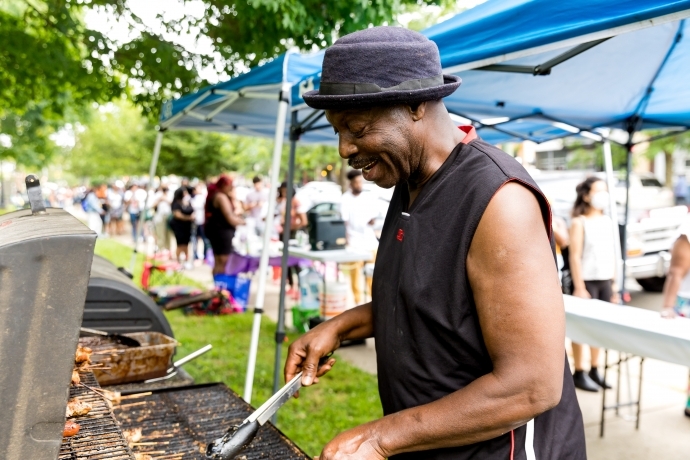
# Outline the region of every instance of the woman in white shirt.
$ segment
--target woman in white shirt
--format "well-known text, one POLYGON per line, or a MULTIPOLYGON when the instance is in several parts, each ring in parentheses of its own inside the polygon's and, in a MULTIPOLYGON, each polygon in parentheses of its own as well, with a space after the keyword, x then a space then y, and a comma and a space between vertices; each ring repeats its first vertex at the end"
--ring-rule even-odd
MULTIPOLYGON (((577 195, 572 214, 573 219, 570 231, 569 257, 574 296, 584 298, 592 298, 608 302, 618 303, 618 297, 614 283, 615 267, 614 237, 611 218, 603 212, 608 207, 609 197, 605 182, 596 177, 590 177, 576 187, 577 195)), ((583 344, 572 343, 575 368, 574 379, 575 387, 588 391, 598 392, 599 387, 610 388, 603 380, 598 371, 599 349, 590 345, 591 368, 588 373, 584 373, 583 364, 583 344)))
MULTIPOLYGON (((688 318, 690 315, 690 221, 686 221, 680 228, 679 235, 672 248, 670 266, 663 289, 663 305, 662 316, 671 319, 679 316, 688 318)), ((687 401, 685 411, 685 415, 690 417, 690 381, 689 379, 688 388, 687 401)))

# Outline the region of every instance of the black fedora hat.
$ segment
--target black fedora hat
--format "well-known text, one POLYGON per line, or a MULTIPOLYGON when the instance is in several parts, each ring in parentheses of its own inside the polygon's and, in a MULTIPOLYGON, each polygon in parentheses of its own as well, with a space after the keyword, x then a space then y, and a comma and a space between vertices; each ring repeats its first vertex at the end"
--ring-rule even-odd
POLYGON ((419 33, 400 27, 381 26, 367 29, 344 36, 335 42, 325 53, 319 90, 309 91, 302 96, 309 107, 320 109, 346 109, 399 104, 413 104, 431 100, 438 100, 453 93, 461 83, 461 79, 453 75, 443 75, 438 48, 435 43, 419 33))

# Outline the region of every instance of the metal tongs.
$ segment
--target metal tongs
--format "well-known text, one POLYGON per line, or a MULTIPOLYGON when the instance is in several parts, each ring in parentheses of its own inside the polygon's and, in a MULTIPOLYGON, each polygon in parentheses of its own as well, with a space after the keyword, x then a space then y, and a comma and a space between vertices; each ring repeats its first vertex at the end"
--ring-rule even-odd
POLYGON ((177 375, 179 369, 182 366, 212 349, 212 345, 208 344, 200 349, 188 355, 173 363, 172 367, 169 368, 164 376, 143 381, 145 383, 151 383, 166 380, 171 378, 177 375))
MULTIPOLYGON (((264 425, 302 386, 302 372, 300 372, 239 425, 231 427, 222 438, 217 439, 209 444, 206 451, 206 458, 216 460, 233 460, 254 438, 260 427, 264 425)), ((328 354, 319 360, 319 367, 326 363, 333 353, 328 354)))

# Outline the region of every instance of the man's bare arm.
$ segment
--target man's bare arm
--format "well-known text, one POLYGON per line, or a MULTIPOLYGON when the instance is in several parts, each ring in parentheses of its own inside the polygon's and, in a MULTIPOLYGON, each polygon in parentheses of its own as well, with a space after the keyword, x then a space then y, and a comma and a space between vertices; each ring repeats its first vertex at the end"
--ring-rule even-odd
MULTIPOLYGON (((493 371, 459 390, 433 403, 405 410, 352 430, 341 435, 355 440, 363 431, 370 433, 365 438, 377 440, 377 450, 385 457, 401 453, 470 444, 493 438, 518 427, 558 404, 561 398, 564 366, 565 314, 556 268, 539 205, 531 191, 516 183, 508 183, 494 196, 484 214, 472 242, 467 261, 467 269, 486 346, 493 363, 493 371)), ((335 448, 346 441, 337 437, 333 442, 335 448)), ((324 449, 323 458, 329 459, 329 445, 324 449)))

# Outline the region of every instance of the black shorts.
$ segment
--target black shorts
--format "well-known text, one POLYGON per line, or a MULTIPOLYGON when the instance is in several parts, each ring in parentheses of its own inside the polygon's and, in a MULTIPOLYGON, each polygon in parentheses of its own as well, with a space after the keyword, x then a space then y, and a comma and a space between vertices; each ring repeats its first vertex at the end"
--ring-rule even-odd
POLYGON ((612 280, 593 280, 591 281, 585 281, 585 285, 586 289, 593 299, 601 300, 603 301, 610 302, 613 294, 612 287, 612 280))
POLYGON ((235 231, 230 229, 212 230, 205 228, 206 237, 210 242, 214 255, 228 255, 232 253, 233 249, 232 241, 234 236, 235 231))

